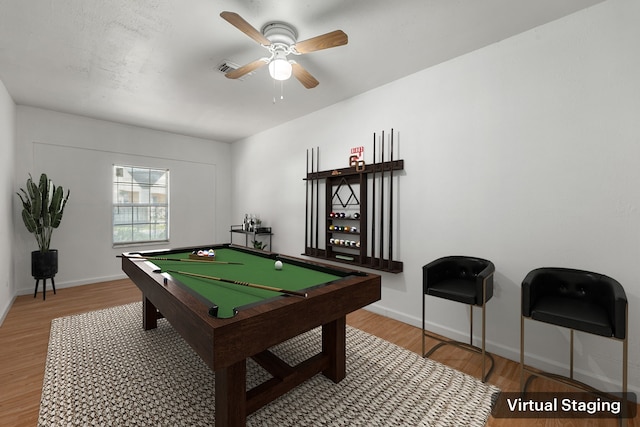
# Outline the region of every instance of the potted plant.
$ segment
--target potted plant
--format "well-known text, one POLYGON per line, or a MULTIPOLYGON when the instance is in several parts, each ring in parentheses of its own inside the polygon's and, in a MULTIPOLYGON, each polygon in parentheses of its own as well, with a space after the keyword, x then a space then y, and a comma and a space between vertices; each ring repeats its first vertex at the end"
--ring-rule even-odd
POLYGON ((32 276, 37 279, 53 278, 58 271, 58 253, 56 249, 50 249, 51 237, 54 229, 59 227, 70 192, 68 189, 65 197, 63 187, 56 187, 44 172, 40 177, 39 184, 35 183, 30 174, 26 184, 26 189, 20 188, 21 193, 17 193, 21 200, 23 206, 22 215, 23 221, 28 231, 34 235, 37 241, 39 250, 32 252, 32 276))
POLYGON ((252 242, 254 249, 263 250, 265 250, 266 252, 267 245, 260 241, 255 240, 252 240, 252 242))

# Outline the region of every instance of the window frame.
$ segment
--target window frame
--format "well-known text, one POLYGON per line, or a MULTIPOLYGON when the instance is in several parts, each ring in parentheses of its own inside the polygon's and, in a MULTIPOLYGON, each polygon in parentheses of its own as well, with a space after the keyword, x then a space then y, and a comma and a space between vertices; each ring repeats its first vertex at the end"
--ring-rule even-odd
MULTIPOLYGON (((113 164, 111 180, 112 193, 111 210, 112 222, 111 226, 112 242, 113 247, 162 243, 170 242, 170 169, 144 166, 139 166, 120 164, 113 164), (130 234, 127 240, 116 239, 118 228, 131 227, 130 234), (160 188, 164 190, 165 202, 153 201, 153 188, 160 188), (132 210, 129 221, 123 221, 116 218, 118 209, 132 210), (148 238, 136 238, 136 228, 148 225, 148 238), (147 182, 139 182, 134 177, 134 171, 138 174, 146 172, 149 176, 147 182), (165 185, 158 185, 159 179, 152 183, 151 176, 154 173, 164 176, 165 185), (129 201, 120 200, 121 190, 129 185, 129 201), (164 219, 158 221, 158 217, 153 218, 153 211, 164 210, 164 219), (153 234, 157 232, 157 228, 164 228, 164 234, 159 238, 153 238, 153 234), (147 220, 141 220, 139 214, 146 210, 147 220), (146 201, 140 201, 140 195, 146 193, 146 201), (129 174, 129 180, 123 178, 127 170, 129 174), (118 169, 122 170, 122 175, 119 175, 118 169)), ((126 217, 129 214, 122 214, 126 217)))

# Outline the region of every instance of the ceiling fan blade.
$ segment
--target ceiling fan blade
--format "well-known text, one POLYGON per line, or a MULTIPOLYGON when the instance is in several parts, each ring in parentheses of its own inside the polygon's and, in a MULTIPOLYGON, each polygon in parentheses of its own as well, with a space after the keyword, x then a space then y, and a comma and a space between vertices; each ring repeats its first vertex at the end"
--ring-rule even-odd
POLYGON ((244 33, 251 38, 260 44, 267 46, 271 45, 271 42, 261 33, 245 20, 241 16, 234 12, 223 11, 220 14, 221 17, 244 33))
POLYGON ((295 61, 290 61, 292 64, 292 72, 295 78, 300 81, 300 82, 305 88, 310 89, 315 87, 319 84, 318 80, 313 77, 307 70, 295 61))
POLYGON ((348 36, 342 30, 335 30, 335 31, 296 43, 295 49, 298 53, 303 54, 334 47, 345 45, 348 43, 348 36))
POLYGON ((237 69, 230 71, 225 74, 226 77, 232 79, 236 79, 241 77, 253 71, 254 71, 268 63, 268 58, 262 58, 245 65, 237 69))

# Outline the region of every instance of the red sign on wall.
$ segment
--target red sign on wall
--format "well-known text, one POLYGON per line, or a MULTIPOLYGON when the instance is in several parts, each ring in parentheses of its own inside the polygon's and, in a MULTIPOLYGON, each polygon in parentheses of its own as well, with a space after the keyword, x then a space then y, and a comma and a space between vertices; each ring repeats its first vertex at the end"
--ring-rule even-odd
POLYGON ((364 150, 364 146, 360 146, 356 147, 352 147, 350 152, 351 156, 356 156, 358 160, 362 160, 363 158, 364 150))
POLYGON ((363 145, 358 147, 351 148, 350 156, 349 159, 349 163, 350 167, 355 167, 356 171, 361 172, 365 170, 365 163, 363 159, 364 149, 363 145))

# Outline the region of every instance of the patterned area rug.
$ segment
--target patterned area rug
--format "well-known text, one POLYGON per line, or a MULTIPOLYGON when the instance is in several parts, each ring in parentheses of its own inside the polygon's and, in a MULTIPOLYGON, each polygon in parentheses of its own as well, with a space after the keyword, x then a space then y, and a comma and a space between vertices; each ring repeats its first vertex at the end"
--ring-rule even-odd
MULTIPOLYGON (((141 326, 141 303, 133 304, 56 319, 52 322, 38 426, 104 426, 214 426, 214 374, 163 318, 156 330, 144 331, 141 326)), ((247 424, 252 426, 484 426, 488 418, 494 396, 499 390, 474 378, 354 328, 347 327, 347 377, 337 385, 319 374, 248 417, 247 424)), ((290 363, 296 363, 317 352, 321 344, 321 332, 317 329, 281 344, 271 350, 290 363)), ((248 388, 270 377, 254 361, 248 361, 248 388)))

